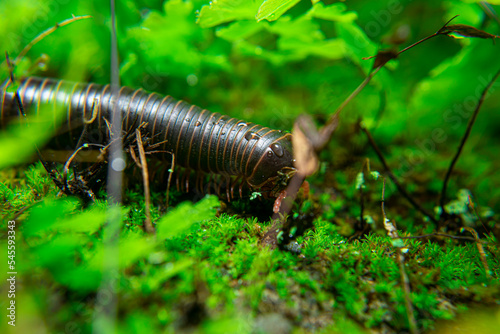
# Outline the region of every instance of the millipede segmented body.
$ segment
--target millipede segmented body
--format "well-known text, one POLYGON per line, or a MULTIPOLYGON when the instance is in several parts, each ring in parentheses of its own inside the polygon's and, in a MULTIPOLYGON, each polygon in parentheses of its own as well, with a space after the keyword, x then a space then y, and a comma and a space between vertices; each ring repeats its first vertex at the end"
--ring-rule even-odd
MULTIPOLYGON (((152 144, 159 144, 156 150, 162 152, 155 155, 159 160, 170 161, 175 155, 175 164, 195 173, 216 174, 228 180, 226 188, 230 188, 237 181, 253 190, 268 192, 274 198, 285 187, 288 180, 294 173, 291 134, 247 122, 209 111, 171 97, 125 87, 120 88, 118 96, 113 96, 109 85, 85 84, 44 78, 30 77, 20 82, 17 92, 28 115, 35 113, 43 106, 63 108, 65 119, 59 132, 66 132, 65 142, 57 145, 66 145, 65 149, 75 149, 84 125, 88 125, 93 129, 86 141, 106 145, 110 116, 116 102, 123 118, 122 128, 124 133, 133 133, 139 125, 145 123, 146 132, 152 144)), ((15 92, 9 92, 6 87, 0 89, 1 124, 3 128, 11 119, 21 117, 20 109, 15 100, 15 92)))

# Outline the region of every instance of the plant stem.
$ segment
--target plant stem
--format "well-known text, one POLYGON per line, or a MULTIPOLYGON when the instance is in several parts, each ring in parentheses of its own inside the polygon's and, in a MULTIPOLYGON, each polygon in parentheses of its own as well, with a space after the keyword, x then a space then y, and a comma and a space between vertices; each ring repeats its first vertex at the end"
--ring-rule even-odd
POLYGON ((419 211, 424 215, 428 217, 431 221, 437 224, 438 221, 424 208, 412 198, 409 194, 397 179, 388 165, 383 155, 368 129, 364 126, 361 121, 361 128, 366 134, 371 145, 375 151, 387 174, 396 186, 399 192, 419 211))
POLYGON ((462 138, 457 151, 451 162, 444 179, 440 199, 441 216, 442 218, 446 216, 445 208, 446 194, 448 182, 454 167, 459 158, 465 144, 469 136, 483 102, 488 91, 500 75, 500 69, 493 77, 483 91, 477 104, 473 114, 469 121, 465 132, 462 138))

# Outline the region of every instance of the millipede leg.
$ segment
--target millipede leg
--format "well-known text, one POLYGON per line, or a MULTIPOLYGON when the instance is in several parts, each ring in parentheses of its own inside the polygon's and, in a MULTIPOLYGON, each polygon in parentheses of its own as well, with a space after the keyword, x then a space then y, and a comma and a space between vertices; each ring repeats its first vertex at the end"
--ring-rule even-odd
POLYGON ((240 198, 243 198, 243 186, 244 182, 243 181, 240 183, 239 190, 240 198))
POLYGON ((287 192, 288 191, 284 190, 280 192, 274 203, 273 208, 273 213, 278 213, 280 210, 283 199, 287 196, 287 192))
POLYGON ((190 169, 186 168, 183 177, 183 183, 185 187, 185 192, 189 192, 189 181, 191 173, 190 169))
POLYGON ((181 191, 180 186, 179 178, 180 180, 181 176, 178 174, 180 173, 176 173, 175 177, 176 181, 176 187, 177 191, 181 191))
POLYGON ((234 189, 236 185, 237 185, 240 180, 240 176, 238 176, 230 186, 231 199, 235 198, 234 197, 234 189))
POLYGON ((226 176, 225 180, 226 194, 228 202, 232 201, 231 200, 230 194, 231 180, 229 176, 226 176))
POLYGON ((201 172, 197 172, 195 175, 195 187, 197 192, 202 193, 203 191, 202 184, 202 180, 203 176, 201 172))

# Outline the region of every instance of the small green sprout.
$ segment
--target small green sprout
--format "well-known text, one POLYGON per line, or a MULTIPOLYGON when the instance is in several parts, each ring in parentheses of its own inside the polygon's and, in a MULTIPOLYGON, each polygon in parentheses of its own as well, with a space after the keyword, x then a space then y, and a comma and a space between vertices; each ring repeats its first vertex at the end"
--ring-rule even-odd
POLYGON ((259 192, 252 192, 251 197, 250 195, 250 200, 254 200, 258 197, 260 197, 263 195, 259 192))
POLYGON ((374 219, 369 215, 364 215, 363 217, 364 221, 368 224, 372 224, 374 223, 374 219))
POLYGON ((357 190, 366 188, 365 187, 365 181, 363 172, 359 172, 356 177, 356 182, 355 187, 357 190))

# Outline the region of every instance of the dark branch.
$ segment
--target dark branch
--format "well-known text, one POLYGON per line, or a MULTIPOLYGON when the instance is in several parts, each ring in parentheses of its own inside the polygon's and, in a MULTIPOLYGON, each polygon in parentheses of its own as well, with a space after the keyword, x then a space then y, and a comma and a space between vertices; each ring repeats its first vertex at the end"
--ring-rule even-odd
POLYGON ((446 194, 448 182, 451 175, 454 167, 459 158, 465 144, 469 136, 478 114, 487 93, 490 88, 500 75, 500 69, 490 81, 483 91, 476 107, 472 116, 469 120, 466 130, 463 136, 457 151, 454 157, 451 162, 447 172, 444 180, 440 198, 441 217, 446 217, 446 213, 444 207, 446 199, 446 194))
POLYGON ((371 145, 375 151, 387 174, 396 186, 399 192, 419 211, 424 215, 428 217, 431 221, 437 224, 438 221, 429 212, 413 199, 397 179, 391 170, 378 146, 375 142, 371 134, 367 128, 361 123, 361 128, 366 134, 371 145))

